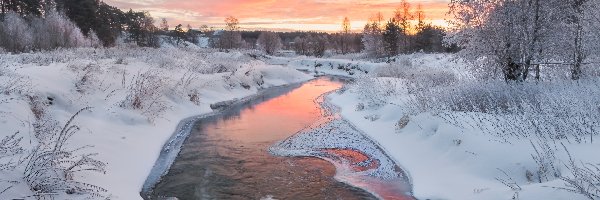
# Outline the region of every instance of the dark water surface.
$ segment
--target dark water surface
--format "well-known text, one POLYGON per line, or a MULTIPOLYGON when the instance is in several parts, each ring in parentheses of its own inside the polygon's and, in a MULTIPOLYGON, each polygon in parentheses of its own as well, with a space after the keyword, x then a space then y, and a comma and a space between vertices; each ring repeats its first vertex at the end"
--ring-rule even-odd
POLYGON ((377 199, 373 195, 361 189, 350 186, 334 179, 336 172, 335 166, 324 160, 311 157, 278 157, 270 155, 268 150, 271 145, 292 135, 312 123, 321 116, 320 106, 314 101, 319 96, 342 86, 342 81, 331 77, 322 77, 297 87, 284 89, 236 108, 227 109, 222 114, 202 119, 198 122, 185 142, 178 156, 168 172, 155 187, 151 195, 152 199, 162 199, 166 197, 176 197, 183 200, 206 199, 377 199))

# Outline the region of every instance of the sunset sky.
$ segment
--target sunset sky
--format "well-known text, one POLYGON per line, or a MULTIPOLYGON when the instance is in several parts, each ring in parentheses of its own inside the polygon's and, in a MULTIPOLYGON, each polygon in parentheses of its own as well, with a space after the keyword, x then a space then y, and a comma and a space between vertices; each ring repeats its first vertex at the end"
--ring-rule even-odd
MULTIPOLYGON (((178 24, 189 24, 196 28, 202 25, 218 28, 223 26, 225 17, 234 16, 240 20, 242 28, 251 30, 255 29, 262 30, 266 29, 287 31, 294 30, 336 31, 341 29, 341 22, 345 16, 350 17, 353 30, 361 30, 370 16, 380 11, 389 19, 392 15, 393 11, 399 4, 400 0, 104 0, 109 4, 124 10, 132 9, 148 11, 156 18, 166 18, 171 26, 178 24)), ((449 0, 408 0, 412 5, 413 9, 417 7, 417 4, 421 4, 428 20, 437 25, 444 24, 445 16, 449 0)))

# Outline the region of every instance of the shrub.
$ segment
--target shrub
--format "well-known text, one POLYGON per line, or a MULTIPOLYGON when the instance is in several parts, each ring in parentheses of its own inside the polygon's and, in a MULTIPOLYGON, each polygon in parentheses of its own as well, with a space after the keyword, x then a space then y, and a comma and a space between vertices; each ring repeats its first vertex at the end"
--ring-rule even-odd
POLYGON ((148 71, 143 73, 139 73, 131 79, 131 83, 128 87, 128 93, 125 100, 121 103, 121 107, 128 108, 136 110, 140 110, 143 115, 147 117, 149 121, 153 121, 155 118, 159 117, 167 110, 167 106, 163 99, 163 91, 166 85, 165 78, 161 77, 156 71, 148 71))
POLYGON ((50 195, 62 192, 69 194, 86 195, 94 198, 103 197, 106 190, 100 187, 75 180, 75 174, 86 171, 105 173, 105 163, 97 160, 93 159, 94 153, 79 153, 90 146, 86 146, 74 149, 70 149, 64 146, 70 138, 80 130, 80 127, 72 124, 77 116, 90 108, 84 108, 73 115, 65 124, 62 128, 58 128, 58 123, 43 123, 52 128, 43 129, 52 132, 44 134, 52 136, 46 140, 40 140, 38 144, 28 156, 24 172, 24 179, 27 183, 32 191, 38 196, 50 195))

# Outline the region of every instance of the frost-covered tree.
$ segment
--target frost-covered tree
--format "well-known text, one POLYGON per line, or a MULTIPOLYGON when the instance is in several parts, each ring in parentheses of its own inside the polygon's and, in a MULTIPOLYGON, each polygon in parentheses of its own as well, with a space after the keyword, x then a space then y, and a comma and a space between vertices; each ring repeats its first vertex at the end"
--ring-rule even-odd
POLYGON ((267 54, 272 55, 282 48, 282 44, 281 39, 277 33, 268 31, 270 32, 262 32, 259 36, 258 40, 257 41, 259 48, 267 53, 267 54))
POLYGON ((32 50, 33 41, 33 37, 32 32, 28 23, 16 13, 12 11, 6 13, 3 21, 0 24, 1 28, 0 29, 0 46, 4 48, 5 50, 15 52, 24 52, 32 50))
POLYGON ((370 57, 377 57, 377 58, 382 56, 384 52, 383 47, 383 40, 382 31, 380 28, 380 24, 376 21, 372 21, 367 24, 366 24, 364 29, 363 32, 363 36, 362 40, 364 47, 364 52, 370 57))
POLYGON ((573 80, 579 77, 581 65, 588 55, 594 53, 593 42, 582 42, 587 39, 599 38, 591 30, 597 29, 597 20, 592 13, 597 12, 594 5, 595 0, 572 0, 566 1, 556 0, 454 0, 451 3, 451 12, 455 18, 451 23, 455 29, 447 39, 448 43, 456 44, 464 50, 460 54, 472 61, 477 61, 481 58, 485 59, 487 68, 500 69, 505 79, 520 81, 527 79, 532 66, 552 60, 573 66, 573 80))
POLYGON ((69 48, 76 47, 91 46, 98 43, 96 34, 92 32, 89 38, 85 37, 79 28, 65 16, 55 11, 50 11, 44 19, 40 20, 41 23, 34 24, 33 29, 35 37, 35 48, 48 50, 63 47, 69 48))

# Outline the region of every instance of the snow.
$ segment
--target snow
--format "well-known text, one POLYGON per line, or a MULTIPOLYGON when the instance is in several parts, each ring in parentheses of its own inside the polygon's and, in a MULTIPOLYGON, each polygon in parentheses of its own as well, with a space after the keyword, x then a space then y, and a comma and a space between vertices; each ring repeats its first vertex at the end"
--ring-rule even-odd
MULTIPOLYGON (((378 63, 363 59, 349 59, 343 56, 328 58, 255 56, 257 52, 218 52, 213 49, 191 47, 173 47, 157 49, 139 48, 75 49, 13 55, 0 53, 0 116, 1 138, 17 133, 22 138, 20 144, 27 153, 38 143, 31 124, 36 120, 29 97, 38 97, 47 115, 63 124, 79 109, 90 106, 92 111, 83 113, 74 120, 82 129, 69 140, 68 146, 72 149, 87 145, 94 147, 82 150, 87 153, 98 153, 94 158, 107 163, 106 174, 87 172, 78 173, 74 179, 105 188, 112 199, 141 199, 139 193, 165 143, 182 136, 177 130, 183 130, 194 118, 212 112, 211 105, 225 104, 251 96, 272 87, 306 81, 313 77, 296 70, 308 71, 313 75, 326 74, 351 77, 356 80, 326 98, 324 104, 334 115, 313 125, 319 129, 308 129, 271 149, 277 155, 318 155, 313 151, 298 151, 296 147, 315 149, 344 147, 362 151, 382 161, 380 168, 364 172, 371 176, 387 178, 402 176, 412 184, 412 194, 419 199, 585 199, 587 197, 556 188, 565 187, 565 181, 553 175, 543 179, 529 173, 536 173, 540 166, 532 158, 543 143, 533 137, 523 136, 513 137, 501 132, 525 134, 531 131, 527 127, 510 124, 512 115, 489 112, 478 112, 476 108, 447 109, 448 104, 467 96, 480 95, 479 90, 461 91, 465 88, 493 89, 489 93, 503 99, 534 92, 536 100, 552 104, 541 109, 559 109, 551 115, 563 112, 572 117, 557 116, 548 119, 566 119, 552 127, 567 127, 570 119, 594 122, 594 110, 599 105, 597 87, 600 81, 595 77, 568 84, 555 84, 561 80, 507 87, 503 82, 479 81, 477 72, 470 69, 452 54, 415 54, 398 56, 393 63, 378 63), (134 101, 126 101, 132 94, 132 86, 141 77, 148 77, 146 88, 141 91, 143 108, 135 109, 134 101), (414 91, 415 85, 425 88, 432 88, 431 102, 418 102, 421 91, 414 91), (393 163, 398 164, 406 174, 400 176, 389 170, 393 163), (335 131, 334 135, 324 134, 323 130, 335 131), (589 116, 579 118, 572 113, 589 116), (508 95, 507 89, 517 91, 508 95), (497 125, 508 122, 508 126, 497 125)), ((600 164, 600 157, 594 154, 600 150, 599 142, 592 142, 587 138, 572 139, 588 131, 592 137, 597 134, 598 124, 591 124, 591 130, 575 129, 564 139, 549 139, 554 159, 548 160, 560 176, 570 177, 569 161, 572 157, 576 163, 600 164)), ((33 194, 22 177, 23 169, 22 163, 13 170, 0 169, 0 189, 15 186, 0 194, 0 198, 24 198, 33 194)), ((0 162, 23 160, 26 153, 16 156, 3 157, 0 150, 0 162)), ((527 112, 519 117, 526 119, 537 116, 527 112)), ((501 103, 504 99, 489 100, 485 103, 501 103)), ((60 194, 59 198, 77 198, 60 194)), ((531 121, 550 123, 543 119, 531 121)))
MULTIPOLYGON (((412 91, 407 90, 406 84, 430 84, 425 87, 440 87, 455 81, 473 80, 476 76, 466 65, 452 55, 446 54, 414 54, 398 56, 396 62, 389 64, 357 60, 298 57, 294 58, 273 58, 271 62, 309 71, 313 73, 318 62, 324 66, 351 63, 357 69, 365 69, 372 73, 356 73, 351 75, 343 69, 324 67, 317 67, 317 74, 328 74, 348 76, 356 78, 356 83, 351 84, 338 93, 332 93, 329 97, 331 103, 340 108, 340 116, 377 143, 411 178, 414 196, 419 199, 586 199, 585 196, 558 189, 565 187, 565 182, 557 177, 550 177, 540 183, 535 178, 528 180, 527 173, 538 171, 538 166, 532 158, 535 154, 532 144, 540 145, 532 138, 507 138, 497 133, 499 126, 490 121, 476 121, 476 119, 501 118, 498 114, 420 111, 414 108, 413 102, 415 98, 412 91), (498 180, 505 180, 508 184, 517 183, 521 189, 513 190, 498 180), (399 121, 404 118, 409 119, 405 127, 398 127, 399 121), (405 66, 398 71, 389 66, 405 66), (451 115, 453 124, 443 118, 451 115)), ((572 157, 583 163, 600 163, 600 158, 594 155, 600 148, 599 143, 576 143, 571 140, 557 140, 552 146, 555 150, 557 171, 567 178, 571 173, 566 167, 570 157, 562 148, 561 143, 565 145, 572 157)), ((559 87, 552 86, 548 89, 541 85, 544 95, 537 98, 560 97, 564 92, 578 86, 564 84, 559 87)), ((339 144, 334 140, 326 140, 324 144, 320 141, 313 142, 302 133, 296 137, 303 138, 299 144, 306 146, 318 145, 329 146, 339 144)), ((507 126, 504 130, 518 132, 515 126, 507 126)), ((524 88, 525 92, 536 88, 524 88)), ((568 108, 570 113, 577 108, 568 108)), ((489 84, 482 81, 478 84, 489 84)), ((317 135, 318 140, 324 138, 317 135)))
MULTIPOLYGON (((211 112, 210 105, 219 102, 247 97, 267 88, 309 80, 313 77, 292 69, 269 65, 263 62, 254 60, 242 53, 222 53, 209 50, 185 49, 126 49, 81 49, 61 50, 54 52, 11 55, 0 54, 0 64, 3 70, 0 76, 3 80, 16 77, 29 86, 23 91, 0 94, 1 138, 18 131, 20 136, 25 137, 21 143, 28 151, 36 143, 29 122, 35 120, 25 95, 37 95, 43 98, 49 97, 53 99, 46 112, 61 123, 83 107, 92 107, 91 112, 85 112, 77 117, 74 123, 83 129, 73 136, 68 144, 71 149, 87 145, 94 146, 84 150, 96 154, 95 158, 107 164, 106 173, 83 173, 77 174, 76 180, 102 187, 108 190, 111 199, 141 199, 139 193, 164 144, 172 135, 181 120, 211 112), (135 77, 147 72, 152 72, 160 81, 160 88, 152 88, 159 93, 157 104, 167 108, 161 113, 146 113, 141 110, 133 109, 122 106, 129 92, 128 86, 134 83, 135 77), (81 80, 87 66, 91 66, 89 80, 82 91, 74 85, 81 80), (220 73, 208 73, 212 68, 220 65, 228 69, 220 73), (199 96, 199 102, 192 102, 189 97, 197 89, 199 96), (190 74, 193 75, 188 85, 177 84, 190 74), (152 55, 162 55, 189 59, 161 59, 152 55), (154 62, 160 59, 163 63, 154 62)), ((1 198, 22 198, 32 194, 24 180, 20 178, 23 168, 18 166, 15 170, 0 171, 3 178, 20 182, 16 186, 0 194, 1 198)), ((0 181, 0 188, 4 189, 11 185, 0 181)), ((60 198, 76 198, 71 195, 60 198)))

